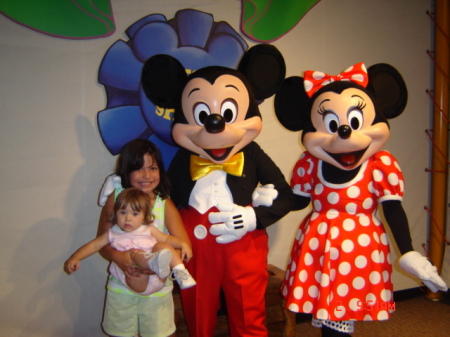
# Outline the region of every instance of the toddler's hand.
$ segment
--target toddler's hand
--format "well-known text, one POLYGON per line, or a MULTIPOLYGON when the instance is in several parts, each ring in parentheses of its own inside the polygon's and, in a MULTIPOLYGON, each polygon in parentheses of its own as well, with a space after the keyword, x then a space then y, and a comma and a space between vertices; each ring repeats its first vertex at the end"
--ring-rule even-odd
POLYGON ((73 273, 79 269, 80 262, 78 260, 70 259, 66 261, 64 265, 64 271, 69 275, 73 273))

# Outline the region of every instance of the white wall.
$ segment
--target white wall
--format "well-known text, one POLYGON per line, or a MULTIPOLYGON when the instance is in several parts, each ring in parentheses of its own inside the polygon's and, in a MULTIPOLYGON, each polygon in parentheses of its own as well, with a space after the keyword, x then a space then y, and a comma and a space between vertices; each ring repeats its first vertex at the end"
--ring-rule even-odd
MULTIPOLYGON (((103 87, 97 83, 97 70, 106 50, 118 39, 127 40, 124 30, 142 17, 154 13, 162 13, 170 20, 179 9, 194 8, 213 14, 216 21, 226 21, 239 31, 240 1, 234 0, 121 1, 113 0, 112 5, 117 28, 113 35, 105 38, 81 41, 53 38, 22 27, 0 15, 0 174, 0 224, 2 234, 0 238, 0 323, 2 336, 41 336, 50 337, 73 336, 103 336, 100 329, 107 263, 98 255, 85 260, 77 273, 69 277, 62 272, 63 262, 74 250, 95 236, 100 208, 96 204, 98 192, 104 178, 112 172, 115 159, 104 146, 97 129, 96 113, 105 108, 106 99, 103 87)), ((391 123, 392 136, 387 147, 398 159, 404 171, 407 189, 404 206, 409 217, 415 250, 421 251, 421 244, 426 242, 427 215, 422 207, 428 203, 428 176, 424 171, 429 162, 429 143, 424 132, 429 126, 429 100, 424 91, 430 86, 430 61, 425 51, 431 48, 431 23, 425 12, 430 9, 431 0, 321 0, 289 34, 273 43, 285 56, 289 75, 301 75, 305 69, 320 70, 334 74, 361 60, 369 65, 380 62, 391 63, 404 75, 409 91, 409 102, 405 113, 391 123)), ((273 101, 269 99, 263 104, 264 128, 257 141, 289 178, 292 167, 302 151, 298 134, 284 130, 274 118, 272 110, 273 101)), ((292 213, 269 229, 270 241, 269 263, 285 268, 295 230, 306 211, 292 213)), ((394 274, 395 290, 415 287, 420 283, 400 273, 397 268, 394 274)))

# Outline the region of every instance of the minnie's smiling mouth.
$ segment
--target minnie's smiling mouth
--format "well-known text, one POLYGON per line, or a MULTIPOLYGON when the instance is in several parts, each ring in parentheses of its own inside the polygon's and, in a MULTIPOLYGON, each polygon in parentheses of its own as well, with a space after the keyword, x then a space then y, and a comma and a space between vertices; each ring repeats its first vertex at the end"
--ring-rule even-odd
POLYGON ((331 153, 326 151, 326 153, 341 165, 346 168, 351 169, 349 168, 354 168, 359 162, 361 158, 364 154, 368 148, 369 147, 366 148, 358 151, 343 153, 331 153))

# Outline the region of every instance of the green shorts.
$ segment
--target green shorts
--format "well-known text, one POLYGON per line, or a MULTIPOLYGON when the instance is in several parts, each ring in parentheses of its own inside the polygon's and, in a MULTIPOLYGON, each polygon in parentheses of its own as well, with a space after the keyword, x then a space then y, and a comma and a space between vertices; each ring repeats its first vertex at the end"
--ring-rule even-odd
POLYGON ((130 337, 139 335, 142 337, 166 337, 172 335, 176 329, 174 321, 174 305, 171 291, 164 296, 158 297, 150 297, 126 294, 108 290, 106 299, 103 323, 104 332, 111 336, 130 337))

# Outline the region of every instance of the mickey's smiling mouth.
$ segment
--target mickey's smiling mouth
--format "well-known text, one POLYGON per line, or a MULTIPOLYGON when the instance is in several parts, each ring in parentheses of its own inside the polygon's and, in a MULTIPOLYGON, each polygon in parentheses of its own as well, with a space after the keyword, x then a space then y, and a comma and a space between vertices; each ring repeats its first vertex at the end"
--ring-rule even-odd
POLYGON ((354 168, 359 162, 361 158, 364 154, 367 151, 368 147, 366 148, 358 151, 343 153, 331 153, 326 151, 329 156, 331 157, 341 165, 346 168, 351 169, 349 168, 354 168))
POLYGON ((211 149, 204 149, 205 152, 215 161, 221 161, 225 160, 230 153, 232 151, 233 147, 228 147, 230 148, 211 149))

